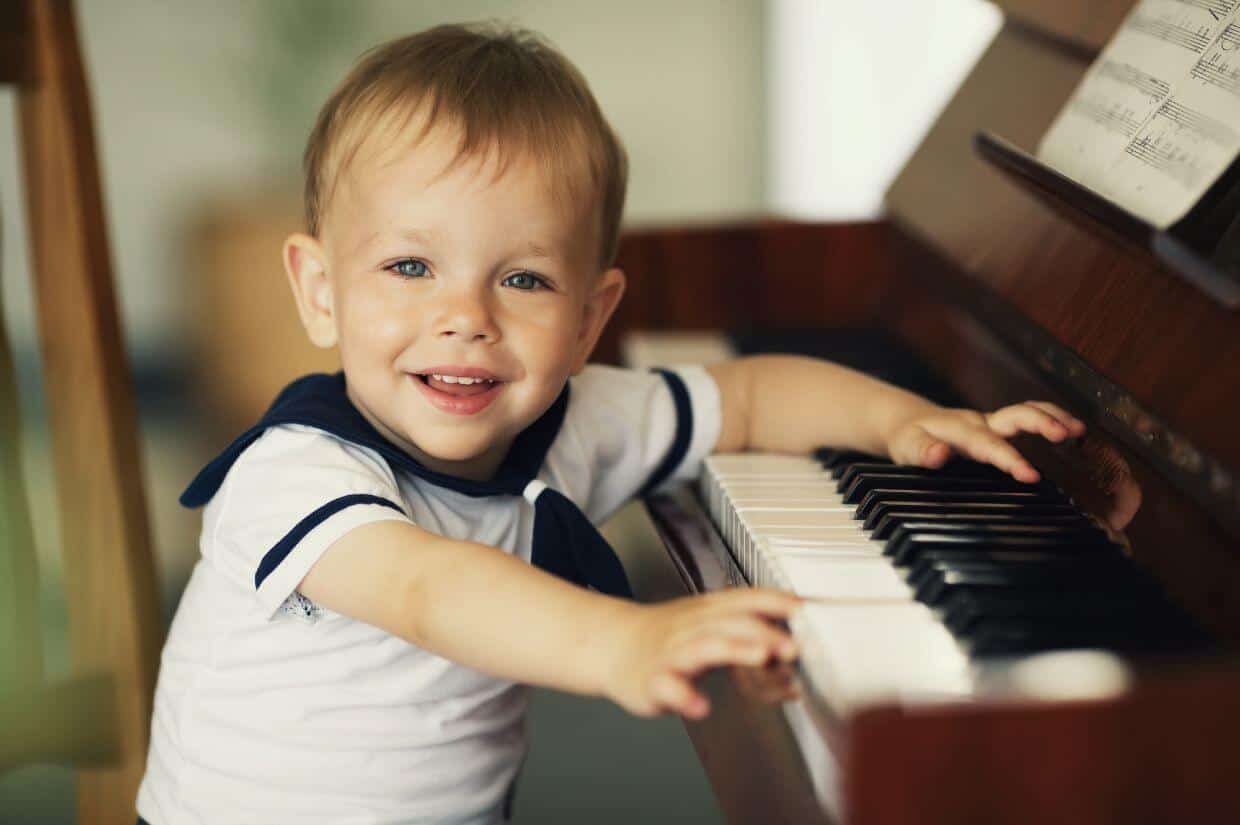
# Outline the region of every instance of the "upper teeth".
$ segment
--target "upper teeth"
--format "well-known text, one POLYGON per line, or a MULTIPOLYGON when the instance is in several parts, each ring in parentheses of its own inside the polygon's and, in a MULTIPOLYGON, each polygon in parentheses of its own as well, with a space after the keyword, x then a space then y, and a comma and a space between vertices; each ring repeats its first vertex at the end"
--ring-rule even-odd
POLYGON ((478 378, 459 376, 432 374, 432 378, 439 380, 445 383, 470 385, 476 383, 491 383, 492 379, 478 378))

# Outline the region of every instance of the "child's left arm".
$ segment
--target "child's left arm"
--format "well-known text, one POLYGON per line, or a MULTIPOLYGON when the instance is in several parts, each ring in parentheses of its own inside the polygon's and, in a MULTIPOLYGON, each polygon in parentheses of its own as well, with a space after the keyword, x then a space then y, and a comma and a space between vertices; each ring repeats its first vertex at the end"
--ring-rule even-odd
POLYGON ((1036 482, 1039 474, 1005 439, 1021 432, 1037 433, 1055 442, 1084 433, 1084 424, 1060 408, 1047 402, 1031 401, 1006 407, 990 413, 941 407, 919 396, 837 364, 800 356, 767 355, 749 357, 707 367, 720 388, 723 424, 716 452, 734 452, 748 449, 802 454, 822 445, 850 448, 888 457, 897 462, 934 468, 946 462, 953 452, 1000 467, 1021 482, 1036 482))

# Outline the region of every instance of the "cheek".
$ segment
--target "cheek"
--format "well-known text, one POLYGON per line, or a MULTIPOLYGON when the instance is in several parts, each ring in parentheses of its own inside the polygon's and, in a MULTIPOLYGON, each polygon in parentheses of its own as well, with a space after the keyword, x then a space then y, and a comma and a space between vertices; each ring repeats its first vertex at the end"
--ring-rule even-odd
POLYGON ((576 307, 566 306, 562 303, 553 304, 549 303, 535 311, 525 311, 514 317, 510 337, 519 337, 531 355, 548 364, 557 364, 563 361, 571 361, 574 347, 580 330, 581 310, 576 307))
POLYGON ((416 314, 405 296, 377 289, 354 290, 341 308, 342 332, 340 349, 350 348, 378 353, 398 351, 408 345, 416 330, 416 314))

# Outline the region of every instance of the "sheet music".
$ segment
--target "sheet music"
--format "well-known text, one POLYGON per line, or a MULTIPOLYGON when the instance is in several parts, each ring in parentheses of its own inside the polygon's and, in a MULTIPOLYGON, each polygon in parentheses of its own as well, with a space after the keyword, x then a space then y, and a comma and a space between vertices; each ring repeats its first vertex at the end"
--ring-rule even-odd
POLYGON ((1131 11, 1079 85, 1042 140, 1037 153, 1044 162, 1163 230, 1183 216, 1240 153, 1240 0, 1141 0, 1131 11))

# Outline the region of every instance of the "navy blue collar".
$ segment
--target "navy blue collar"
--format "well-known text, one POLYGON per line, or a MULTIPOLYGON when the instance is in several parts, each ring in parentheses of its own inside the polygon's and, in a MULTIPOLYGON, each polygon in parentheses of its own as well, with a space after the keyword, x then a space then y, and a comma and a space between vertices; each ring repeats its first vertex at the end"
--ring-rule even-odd
POLYGON ((470 480, 432 470, 386 439, 368 422, 347 396, 345 378, 341 371, 334 374, 311 374, 296 380, 283 390, 259 422, 237 438, 196 476, 180 497, 180 503, 187 507, 202 507, 215 495, 233 464, 245 449, 268 428, 282 424, 299 424, 314 427, 379 452, 394 470, 402 470, 440 486, 472 496, 521 495, 527 484, 536 477, 564 420, 569 398, 569 388, 567 384, 548 410, 517 436, 493 479, 486 481, 470 480))

